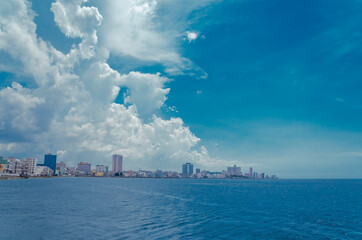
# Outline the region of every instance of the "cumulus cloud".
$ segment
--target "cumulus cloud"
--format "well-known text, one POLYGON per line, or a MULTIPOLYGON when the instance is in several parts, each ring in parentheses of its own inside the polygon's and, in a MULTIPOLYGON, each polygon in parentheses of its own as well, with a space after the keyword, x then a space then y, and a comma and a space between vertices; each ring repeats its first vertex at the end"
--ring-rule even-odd
POLYGON ((51 71, 50 61, 45 51, 44 51, 47 47, 45 42, 35 37, 36 26, 33 20, 35 13, 30 9, 30 5, 28 2, 20 0, 16 0, 12 1, 5 1, 1 2, 0 13, 0 48, 7 54, 2 54, 3 59, 6 59, 3 62, 3 69, 11 70, 35 77, 38 84, 42 84, 48 81, 45 69, 51 71), (16 63, 22 63, 23 66, 15 68, 11 66, 15 60, 16 63))
POLYGON ((164 88, 164 84, 171 80, 165 77, 161 77, 159 73, 157 74, 143 74, 139 72, 130 72, 129 74, 122 76, 123 84, 128 87, 130 91, 130 95, 125 98, 125 103, 135 104, 139 113, 144 114, 148 114, 152 113, 155 109, 159 109, 163 105, 167 98, 167 94, 169 93, 170 89, 168 88, 164 88))
POLYGON ((97 5, 104 11, 103 23, 100 32, 100 40, 104 46, 110 50, 114 56, 124 57, 125 56, 139 60, 142 64, 152 62, 160 63, 164 65, 168 74, 173 75, 187 74, 202 77, 206 76, 204 70, 194 64, 191 60, 181 56, 178 52, 178 44, 184 36, 185 31, 191 22, 187 17, 190 12, 217 0, 201 0, 196 2, 192 1, 188 1, 180 3, 161 0, 157 1, 141 0, 126 0, 120 1, 106 0, 97 5))
POLYGON ((20 76, 33 78, 37 85, 31 89, 16 83, 0 90, 0 154, 5 155, 40 156, 46 152, 58 153, 60 159, 73 164, 79 161, 109 164, 110 156, 115 153, 123 154, 127 160, 129 167, 172 168, 185 161, 196 161, 204 164, 210 160, 206 149, 195 150, 200 139, 195 136, 180 118, 163 119, 155 114, 164 104, 170 91, 165 85, 170 79, 160 74, 152 74, 137 72, 121 73, 111 68, 107 62, 109 54, 131 55, 145 61, 180 62, 187 61, 181 57, 163 34, 156 30, 156 25, 149 24, 155 16, 157 1, 111 1, 105 12, 112 11, 109 18, 103 17, 96 7, 84 6, 85 0, 70 1, 58 0, 52 4, 51 10, 54 14, 54 22, 68 38, 80 38, 81 42, 67 53, 63 53, 54 48, 50 42, 43 41, 36 33, 36 25, 33 21, 35 14, 31 9, 31 4, 25 0, 12 0, 0 2, 0 56, 8 60, 8 66, 2 65, 1 71, 11 69, 20 76), (127 89, 123 105, 114 102, 122 88, 127 89), (102 24, 106 25, 102 31, 102 41, 98 41, 97 31, 101 28, 102 24), (151 120, 144 122, 144 116, 149 116, 151 120))
POLYGON ((3 114, 0 114, 0 140, 6 141, 7 140, 13 141, 22 140, 27 137, 28 134, 35 134, 46 130, 48 124, 45 122, 49 118, 43 118, 46 111, 46 107, 44 99, 33 95, 31 90, 24 88, 19 84, 13 82, 12 87, 8 87, 0 91, 0 112, 3 114), (21 136, 23 132, 28 133, 24 136, 21 136))
POLYGON ((81 6, 81 4, 87 2, 87 0, 78 0, 74 1, 64 0, 58 0, 52 4, 51 10, 53 11, 55 23, 59 26, 60 30, 68 37, 76 38, 77 37, 82 38, 82 41, 79 45, 80 52, 82 57, 88 59, 94 56, 94 46, 97 42, 96 28, 101 24, 102 17, 99 13, 97 8, 93 7, 89 7, 81 6))
POLYGON ((167 32, 157 31, 157 26, 153 19, 155 18, 157 3, 156 1, 135 1, 131 0, 117 1, 107 0, 102 4, 105 12, 104 23, 102 30, 102 43, 114 54, 130 56, 145 61, 168 62, 181 62, 181 58, 172 44, 167 38, 167 32))

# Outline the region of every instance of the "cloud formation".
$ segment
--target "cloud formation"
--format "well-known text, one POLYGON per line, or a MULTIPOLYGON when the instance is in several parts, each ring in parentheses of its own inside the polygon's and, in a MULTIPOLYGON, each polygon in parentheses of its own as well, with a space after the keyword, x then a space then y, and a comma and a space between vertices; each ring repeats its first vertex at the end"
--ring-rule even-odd
POLYGON ((12 0, 0 3, 0 54, 6 64, 1 65, 0 71, 11 71, 22 77, 31 77, 37 83, 33 89, 16 83, 0 90, 0 154, 5 155, 34 155, 39 157, 46 152, 58 152, 60 159, 74 164, 79 161, 88 161, 92 163, 109 163, 110 156, 115 153, 123 154, 130 167, 164 168, 177 166, 185 161, 198 161, 205 165, 210 158, 205 147, 198 151, 194 149, 200 140, 184 124, 181 118, 162 119, 154 113, 164 105, 170 90, 164 86, 170 79, 159 74, 152 74, 137 72, 121 73, 111 68, 107 62, 108 54, 128 55, 146 61, 164 62, 170 68, 175 62, 181 66, 175 71, 183 71, 192 65, 190 61, 180 56, 162 32, 157 31, 153 20, 156 16, 157 1, 107 1, 105 11, 108 17, 104 17, 97 7, 84 6, 85 0, 70 1, 66 0, 57 0, 52 5, 51 10, 54 14, 54 21, 61 31, 69 38, 78 38, 82 40, 65 54, 54 48, 50 42, 43 41, 36 33, 35 14, 31 9, 31 4, 25 0, 12 0), (125 89, 124 104, 114 103, 121 89, 125 89), (101 41, 98 41, 98 32, 102 33, 101 41), (144 120, 145 116, 151 117, 149 121, 144 120))
POLYGON ((190 43, 193 41, 195 41, 198 37, 198 33, 196 32, 187 31, 186 33, 189 44, 190 43))

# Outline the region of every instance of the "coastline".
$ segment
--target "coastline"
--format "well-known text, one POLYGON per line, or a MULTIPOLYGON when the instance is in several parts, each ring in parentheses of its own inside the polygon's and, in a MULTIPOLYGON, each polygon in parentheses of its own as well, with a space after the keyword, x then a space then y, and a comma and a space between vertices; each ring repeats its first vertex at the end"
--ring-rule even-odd
POLYGON ((2 176, 1 175, 0 180, 8 180, 23 179, 31 179, 46 178, 55 178, 55 176, 37 176, 27 177, 13 176, 15 177, 11 176, 2 176))

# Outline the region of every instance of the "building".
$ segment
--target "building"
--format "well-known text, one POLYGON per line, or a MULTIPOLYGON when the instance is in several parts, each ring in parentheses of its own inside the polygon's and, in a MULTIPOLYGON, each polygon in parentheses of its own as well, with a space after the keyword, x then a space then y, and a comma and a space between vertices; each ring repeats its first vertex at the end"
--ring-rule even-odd
POLYGON ((86 162, 80 162, 78 165, 77 169, 78 171, 82 171, 85 175, 90 175, 91 171, 91 164, 86 162))
POLYGON ((37 159, 35 158, 23 158, 22 161, 22 172, 28 174, 28 175, 32 175, 35 174, 37 165, 37 159))
POLYGON ((187 164, 183 164, 182 167, 182 176, 184 177, 188 177, 192 175, 193 173, 193 165, 190 163, 185 163, 187 164))
POLYGON ((200 169, 201 168, 196 168, 196 174, 199 174, 201 172, 200 169))
POLYGON ((242 175, 241 168, 242 167, 238 167, 235 165, 232 167, 227 167, 227 174, 230 176, 240 176, 242 175))
POLYGON ((22 165, 20 160, 13 157, 10 157, 6 160, 8 160, 8 163, 6 172, 12 174, 20 174, 22 170, 22 165))
POLYGON ((253 178, 253 169, 251 166, 249 169, 249 178, 253 178))
POLYGON ((64 163, 63 161, 59 163, 56 163, 56 168, 57 170, 61 168, 66 168, 66 163, 64 163))
POLYGON ((36 168, 35 175, 38 176, 48 176, 53 175, 53 169, 52 171, 49 167, 45 166, 36 166, 36 168))
POLYGON ((4 173, 6 171, 8 163, 9 162, 2 157, 0 157, 0 173, 4 173))
POLYGON ((95 176, 108 176, 108 166, 102 165, 96 165, 95 174, 95 176))
POLYGON ((56 170, 57 174, 61 176, 65 174, 66 172, 66 163, 64 163, 63 161, 59 163, 56 163, 56 170))
POLYGON ((115 176, 119 176, 122 175, 122 171, 123 157, 124 156, 115 154, 114 156, 113 154, 112 161, 112 171, 115 176))
POLYGON ((56 162, 57 156, 55 155, 53 155, 50 153, 44 155, 44 166, 46 166, 50 168, 52 171, 53 169, 53 173, 55 176, 56 172, 56 162))

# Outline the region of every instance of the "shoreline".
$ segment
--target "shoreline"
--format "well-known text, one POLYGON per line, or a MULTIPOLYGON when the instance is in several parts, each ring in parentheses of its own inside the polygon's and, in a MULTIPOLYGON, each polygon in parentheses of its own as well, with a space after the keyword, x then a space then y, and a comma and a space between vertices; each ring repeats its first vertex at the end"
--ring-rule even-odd
POLYGON ((215 180, 220 179, 234 179, 253 180, 276 180, 274 179, 256 179, 242 178, 244 177, 238 178, 183 178, 163 177, 119 177, 109 176, 105 177, 97 176, 30 176, 26 177, 18 176, 0 176, 0 180, 6 180, 25 179, 33 179, 52 178, 110 178, 121 179, 119 178, 126 179, 201 179, 199 180, 206 179, 211 179, 215 180))
POLYGON ((2 176, 1 175, 0 180, 8 180, 23 179, 31 179, 46 178, 55 178, 55 176, 40 176, 28 177, 12 176, 2 176))

